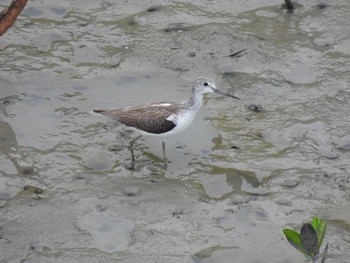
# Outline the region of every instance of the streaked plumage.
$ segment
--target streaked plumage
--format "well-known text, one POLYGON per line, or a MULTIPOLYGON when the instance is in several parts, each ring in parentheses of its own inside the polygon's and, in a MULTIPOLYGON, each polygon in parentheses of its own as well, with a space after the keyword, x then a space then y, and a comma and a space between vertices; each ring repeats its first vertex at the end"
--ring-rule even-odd
POLYGON ((163 134, 172 130, 177 125, 172 121, 167 119, 173 114, 179 111, 179 109, 183 108, 183 104, 174 104, 163 102, 165 103, 154 103, 146 105, 142 105, 133 107, 113 109, 108 110, 94 110, 95 113, 98 113, 115 120, 129 127, 133 127, 147 134, 153 135, 156 134, 163 134))

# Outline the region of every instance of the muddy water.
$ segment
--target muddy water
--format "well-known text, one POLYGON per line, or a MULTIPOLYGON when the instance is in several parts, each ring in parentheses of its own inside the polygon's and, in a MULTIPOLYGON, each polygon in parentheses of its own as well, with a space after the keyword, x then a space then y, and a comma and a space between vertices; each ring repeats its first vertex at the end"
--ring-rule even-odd
POLYGON ((349 161, 350 37, 348 28, 350 7, 348 1, 333 1, 323 6, 317 1, 309 1, 290 14, 281 8, 281 1, 198 1, 184 2, 144 1, 138 4, 124 1, 30 1, 13 28, 0 38, 0 262, 301 262, 306 260, 282 236, 283 227, 296 228, 316 215, 330 221, 325 241, 329 242, 328 262, 347 262, 350 255, 349 223, 349 161), (136 135, 119 125, 89 113, 91 109, 132 105, 155 101, 187 99, 194 79, 204 75, 214 78, 218 86, 242 98, 239 102, 214 95, 206 96, 203 107, 192 126, 184 133, 167 140, 168 169, 162 167, 160 140, 144 137, 136 146, 137 170, 131 171, 125 167, 131 161, 127 142, 136 135), (248 109, 251 104, 262 105, 263 111, 255 112, 248 109), (229 56, 243 49, 239 56, 229 56))

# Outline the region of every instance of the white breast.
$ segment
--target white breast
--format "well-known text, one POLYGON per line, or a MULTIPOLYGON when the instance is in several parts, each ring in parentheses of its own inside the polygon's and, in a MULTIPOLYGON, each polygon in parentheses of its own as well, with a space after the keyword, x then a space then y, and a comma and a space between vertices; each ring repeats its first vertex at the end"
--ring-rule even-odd
MULTIPOLYGON (((166 136, 168 136, 175 135, 187 129, 192 123, 197 113, 197 111, 195 111, 191 110, 193 111, 188 111, 182 114, 176 118, 176 127, 172 130, 166 133, 163 134, 166 136)), ((168 119, 173 121, 171 117, 168 118, 168 119)))

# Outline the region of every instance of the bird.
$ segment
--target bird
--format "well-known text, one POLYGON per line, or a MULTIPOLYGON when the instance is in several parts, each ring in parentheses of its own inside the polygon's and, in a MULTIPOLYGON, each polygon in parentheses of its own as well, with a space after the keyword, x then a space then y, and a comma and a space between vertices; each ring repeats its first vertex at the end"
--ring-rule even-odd
POLYGON ((214 93, 240 100, 240 98, 224 92, 217 88, 213 80, 206 77, 199 77, 193 84, 190 99, 177 102, 158 102, 136 106, 108 109, 98 109, 92 110, 93 113, 105 116, 135 130, 139 131, 142 134, 130 141, 129 146, 131 154, 131 162, 130 169, 134 171, 135 165, 135 158, 133 148, 134 142, 143 136, 143 135, 148 136, 158 137, 162 139, 163 160, 166 169, 168 162, 165 147, 165 138, 171 136, 178 134, 188 128, 192 123, 197 113, 202 105, 204 94, 210 93, 214 93))

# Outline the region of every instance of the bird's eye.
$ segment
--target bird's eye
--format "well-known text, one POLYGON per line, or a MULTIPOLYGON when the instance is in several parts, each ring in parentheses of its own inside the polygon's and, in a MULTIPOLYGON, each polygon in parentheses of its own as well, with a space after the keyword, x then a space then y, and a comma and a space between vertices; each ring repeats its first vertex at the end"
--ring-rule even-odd
POLYGON ((203 83, 204 86, 208 86, 208 83, 206 82, 203 83))

